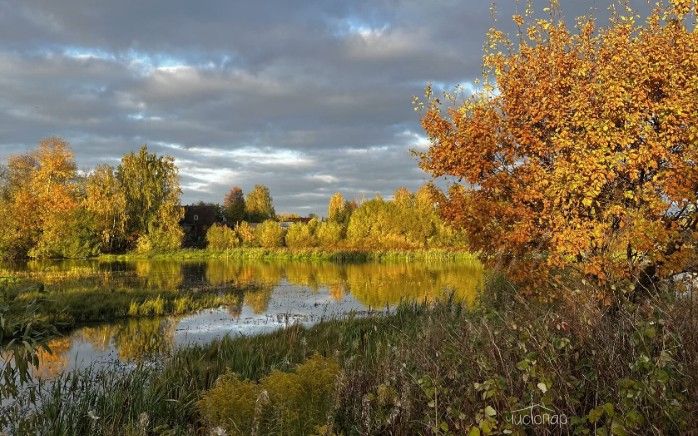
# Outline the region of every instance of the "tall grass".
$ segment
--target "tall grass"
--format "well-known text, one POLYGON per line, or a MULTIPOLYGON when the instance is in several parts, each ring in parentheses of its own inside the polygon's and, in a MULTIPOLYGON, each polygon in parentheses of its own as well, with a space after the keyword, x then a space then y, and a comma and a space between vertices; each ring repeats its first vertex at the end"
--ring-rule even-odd
POLYGON ((78 288, 63 290, 47 291, 41 283, 31 282, 24 282, 5 291, 1 296, 6 322, 2 327, 5 332, 5 339, 12 339, 14 328, 28 318, 27 308, 32 307, 31 322, 34 326, 54 327, 61 332, 66 332, 78 326, 91 323, 115 321, 120 319, 183 314, 207 308, 241 304, 244 292, 257 292, 257 287, 209 286, 204 286, 193 289, 160 289, 156 290, 123 288, 78 288))
MULTIPOLYGON (((12 415, 11 430, 28 429, 36 433, 71 434, 127 434, 133 430, 174 434, 203 434, 220 427, 232 432, 229 423, 243 418, 222 401, 217 411, 215 398, 227 398, 225 392, 248 405, 257 400, 268 376, 276 370, 289 375, 315 354, 339 363, 341 371, 322 410, 299 408, 296 413, 327 417, 314 431, 322 434, 492 434, 506 431, 515 434, 577 433, 582 434, 682 434, 691 430, 698 407, 698 345, 695 301, 667 292, 641 304, 626 303, 611 313, 580 294, 571 294, 553 304, 538 304, 520 299, 504 279, 491 280, 482 300, 474 310, 449 300, 429 307, 420 304, 402 305, 393 315, 327 321, 309 329, 294 327, 264 336, 229 339, 181 350, 157 366, 141 366, 127 372, 116 370, 68 374, 61 377, 61 384, 43 390, 36 413, 12 415), (517 424, 511 420, 513 411, 539 403, 566 417, 566 427, 517 424), (253 384, 226 382, 232 378, 253 384)), ((262 425, 261 433, 300 434, 287 428, 283 431, 262 425)), ((280 389, 299 389, 296 384, 286 381, 280 389)))

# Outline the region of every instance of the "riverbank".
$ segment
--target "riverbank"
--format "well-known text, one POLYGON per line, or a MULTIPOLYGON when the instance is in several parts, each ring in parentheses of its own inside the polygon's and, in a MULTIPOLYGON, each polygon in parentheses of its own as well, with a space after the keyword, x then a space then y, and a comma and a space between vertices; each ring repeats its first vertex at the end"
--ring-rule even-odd
POLYGON ((311 248, 307 249, 277 248, 244 247, 222 251, 203 249, 184 249, 166 252, 111 254, 98 256, 98 260, 111 261, 125 261, 142 259, 163 260, 194 260, 217 259, 261 260, 290 260, 345 262, 375 262, 402 261, 437 262, 450 261, 479 263, 477 255, 468 251, 452 249, 381 250, 311 248))
POLYGON ((125 374, 122 369, 65 374, 56 385, 40 393, 36 414, 5 411, 12 429, 22 428, 35 433, 78 434, 143 434, 147 433, 190 434, 303 434, 309 431, 319 434, 417 434, 421 433, 476 434, 539 432, 629 434, 651 428, 662 434, 680 434, 690 430, 698 408, 696 386, 698 347, 695 332, 696 301, 683 299, 679 305, 668 292, 640 305, 626 303, 611 313, 578 293, 548 305, 521 300, 501 278, 492 279, 475 310, 450 301, 432 305, 402 305, 395 313, 368 319, 352 318, 325 322, 309 329, 294 327, 268 335, 224 340, 179 351, 156 366, 143 366, 125 374), (527 425, 516 417, 548 414, 548 425, 527 425))

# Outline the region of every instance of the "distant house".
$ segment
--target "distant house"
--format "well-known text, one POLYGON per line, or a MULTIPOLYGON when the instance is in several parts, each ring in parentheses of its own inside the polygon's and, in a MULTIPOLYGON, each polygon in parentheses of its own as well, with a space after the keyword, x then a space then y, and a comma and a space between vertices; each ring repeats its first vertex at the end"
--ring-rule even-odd
POLYGON ((197 203, 199 204, 184 206, 185 215, 180 223, 185 234, 183 243, 184 247, 195 247, 202 248, 206 246, 206 234, 208 230, 213 224, 225 222, 220 206, 216 204, 197 203))
POLYGON ((279 215, 278 217, 280 226, 285 229, 288 229, 292 224, 297 223, 307 223, 312 220, 312 217, 304 217, 293 215, 279 215))

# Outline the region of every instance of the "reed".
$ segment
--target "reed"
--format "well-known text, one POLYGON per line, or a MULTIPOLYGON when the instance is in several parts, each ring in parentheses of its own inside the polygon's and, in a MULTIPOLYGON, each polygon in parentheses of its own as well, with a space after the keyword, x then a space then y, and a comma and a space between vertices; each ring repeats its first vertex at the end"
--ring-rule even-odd
MULTIPOLYGON (((56 384, 43 388, 36 403, 25 400, 5 411, 11 432, 23 429, 33 433, 72 434, 204 434, 214 430, 237 434, 228 424, 250 418, 230 405, 256 402, 260 388, 277 379, 274 395, 293 397, 305 379, 293 376, 313 355, 339 363, 339 377, 331 383, 332 398, 308 410, 297 404, 294 416, 326 417, 314 432, 328 434, 488 433, 507 430, 513 433, 550 434, 551 427, 519 424, 509 419, 513 411, 541 403, 567 418, 563 433, 625 432, 638 433, 649 427, 662 434, 681 434, 690 430, 698 405, 695 383, 698 372, 698 342, 695 335, 696 301, 667 293, 641 305, 627 303, 611 312, 580 295, 546 304, 522 300, 504 279, 489 280, 485 295, 473 310, 451 300, 430 305, 402 304, 394 313, 367 318, 357 317, 325 321, 309 329, 297 326, 261 336, 224 339, 207 345, 186 348, 155 364, 64 374, 56 384), (33 413, 23 414, 17 411, 38 403, 33 413)), ((288 427, 276 428, 259 419, 259 434, 301 434, 288 427)), ((260 406, 260 417, 275 410, 273 405, 260 406)))

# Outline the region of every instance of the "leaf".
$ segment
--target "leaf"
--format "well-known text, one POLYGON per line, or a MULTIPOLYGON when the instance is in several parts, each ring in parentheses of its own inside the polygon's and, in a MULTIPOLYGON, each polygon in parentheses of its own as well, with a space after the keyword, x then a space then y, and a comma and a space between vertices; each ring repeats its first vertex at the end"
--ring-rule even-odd
POLYGON ((495 409, 490 406, 486 406, 484 410, 485 415, 489 417, 495 416, 497 413, 495 409))
POLYGON ((588 414, 588 418, 591 423, 595 424, 603 415, 603 409, 599 407, 592 409, 588 414))
POLYGON ((547 392, 548 388, 545 383, 541 382, 540 381, 537 385, 538 389, 545 393, 547 392))

